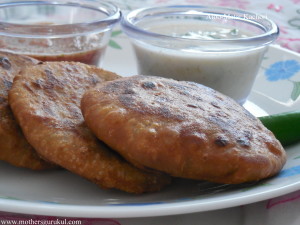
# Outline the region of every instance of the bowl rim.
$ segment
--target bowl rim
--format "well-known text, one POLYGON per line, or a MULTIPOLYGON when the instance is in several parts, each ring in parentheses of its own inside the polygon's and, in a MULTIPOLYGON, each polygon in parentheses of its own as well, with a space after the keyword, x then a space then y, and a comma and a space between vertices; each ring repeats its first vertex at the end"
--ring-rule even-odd
POLYGON ((0 3, 0 9, 6 7, 18 7, 34 5, 44 5, 67 6, 84 8, 93 10, 98 11, 106 15, 103 19, 86 22, 82 22, 69 24, 23 24, 6 22, 0 20, 0 36, 4 36, 26 38, 47 38, 70 37, 76 36, 82 34, 105 32, 105 31, 110 30, 119 22, 122 16, 121 10, 114 4, 110 2, 98 0, 88 1, 90 0, 58 0, 60 1, 52 0, 5 0, 0 3))
MULTIPOLYGON (((122 17, 121 22, 122 29, 130 38, 142 41, 145 40, 161 40, 161 42, 166 42, 175 41, 179 42, 183 45, 184 43, 189 44, 193 43, 200 45, 214 45, 214 48, 226 44, 234 47, 232 49, 228 48, 227 51, 239 49, 238 46, 242 45, 247 45, 249 48, 265 46, 270 44, 276 40, 279 35, 279 29, 276 23, 264 16, 247 11, 232 8, 198 5, 168 5, 164 6, 141 8, 131 11, 126 15, 122 17), (260 24, 252 18, 260 19, 263 22, 269 24, 269 28, 264 25, 264 33, 245 38, 223 39, 215 39, 207 40, 196 38, 174 36, 156 33, 136 26, 136 23, 145 19, 152 19, 157 16, 161 16, 165 14, 176 15, 180 14, 193 15, 199 14, 200 15, 213 15, 213 12, 208 12, 211 10, 215 10, 227 12, 220 16, 234 20, 239 20, 257 27, 262 28, 264 24, 260 24), (237 16, 237 14, 249 15, 243 17, 237 16)), ((206 49, 209 51, 215 51, 213 50, 206 49)))

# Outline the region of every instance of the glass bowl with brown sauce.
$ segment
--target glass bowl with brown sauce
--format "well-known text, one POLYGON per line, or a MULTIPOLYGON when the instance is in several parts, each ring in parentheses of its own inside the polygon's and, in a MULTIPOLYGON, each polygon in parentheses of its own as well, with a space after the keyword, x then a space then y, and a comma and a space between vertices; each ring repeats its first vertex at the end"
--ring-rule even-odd
POLYGON ((0 50, 20 54, 27 55, 43 61, 76 61, 99 66, 110 37, 112 28, 118 23, 121 17, 121 13, 118 7, 111 3, 99 0, 65 0, 55 1, 50 0, 46 1, 41 0, 31 1, 21 0, 5 1, 0 2, 0 50))

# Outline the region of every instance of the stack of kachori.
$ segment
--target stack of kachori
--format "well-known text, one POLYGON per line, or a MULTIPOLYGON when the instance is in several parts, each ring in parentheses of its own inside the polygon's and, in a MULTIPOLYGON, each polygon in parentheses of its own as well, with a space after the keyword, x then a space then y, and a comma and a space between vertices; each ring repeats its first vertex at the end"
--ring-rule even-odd
POLYGON ((52 164, 47 162, 40 158, 33 148, 28 142, 25 138, 22 132, 13 115, 8 103, 8 92, 11 88, 13 83, 14 76, 24 67, 34 65, 40 62, 36 60, 25 56, 17 55, 5 52, 0 52, 0 122, 0 159, 18 167, 29 168, 29 169, 38 170, 53 168, 55 166, 52 164))
POLYGON ((12 88, 9 94, 9 99, 10 105, 28 141, 43 158, 91 181, 104 188, 114 188, 133 193, 151 192, 160 190, 161 188, 170 183, 170 177, 164 174, 154 171, 142 170, 135 167, 126 161, 118 154, 111 150, 102 142, 97 139, 88 128, 85 123, 80 108, 80 104, 81 98, 85 91, 99 83, 112 80, 119 78, 116 74, 91 66, 80 63, 64 62, 45 62, 38 65, 24 68, 15 78, 12 88))
MULTIPOLYGON (((10 115, 15 124, 8 126, 17 128, 24 141, 18 143, 26 142, 30 149, 31 154, 47 166, 57 165, 83 177, 104 188, 113 188, 132 193, 141 193, 158 191, 170 183, 172 177, 176 177, 221 183, 234 184, 256 181, 273 176, 281 170, 286 160, 285 151, 273 134, 263 126, 261 122, 233 100, 207 87, 191 82, 177 81, 165 78, 141 75, 123 78, 113 73, 96 67, 74 62, 40 62, 30 61, 17 68, 9 80, 15 76, 13 83, 6 85, 7 75, 2 75, 2 83, 5 87, 1 97, 7 100, 7 94, 9 90, 9 103, 16 120, 10 115)), ((10 129, 1 124, 0 139, 5 137, 10 129)), ((10 147, 11 155, 17 154, 17 149, 10 147)), ((9 105, 5 102, 6 108, 9 112, 9 105)))

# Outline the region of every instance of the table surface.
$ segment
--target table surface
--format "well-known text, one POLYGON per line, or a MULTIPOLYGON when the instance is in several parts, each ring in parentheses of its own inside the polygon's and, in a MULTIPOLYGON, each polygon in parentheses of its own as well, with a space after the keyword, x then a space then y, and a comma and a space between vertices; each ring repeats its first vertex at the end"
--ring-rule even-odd
MULTIPOLYGON (((163 218, 164 224, 201 224, 244 225, 300 225, 300 216, 299 212, 300 204, 300 191, 283 196, 252 204, 226 209, 194 214, 188 216, 171 216, 163 218)), ((267 0, 263 1, 259 0, 116 0, 111 2, 115 2, 125 13, 133 9, 147 6, 173 4, 194 4, 216 6, 220 6, 232 8, 238 8, 264 15, 276 22, 280 29, 280 34, 277 43, 283 47, 291 50, 300 53, 300 0, 267 0)), ((137 219, 133 221, 129 219, 97 219, 83 218, 79 219, 81 224, 94 224, 109 225, 120 224, 124 225, 147 224, 161 224, 162 218, 158 217, 150 220, 141 219, 137 219)), ((63 218, 43 216, 25 215, 4 212, 0 212, 0 220, 14 220, 18 221, 25 220, 30 223, 30 219, 41 222, 60 220, 61 224, 71 221, 74 222, 75 218, 63 218)))

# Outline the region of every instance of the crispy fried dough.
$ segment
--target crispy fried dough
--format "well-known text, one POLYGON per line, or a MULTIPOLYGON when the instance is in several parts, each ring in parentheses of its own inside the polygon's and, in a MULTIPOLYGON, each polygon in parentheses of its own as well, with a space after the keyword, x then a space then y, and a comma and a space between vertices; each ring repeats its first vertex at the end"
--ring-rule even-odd
POLYGON ((57 164, 99 185, 104 188, 115 188, 129 192, 138 193, 157 191, 170 182, 170 177, 160 173, 144 171, 133 166, 126 161, 113 151, 109 150, 105 145, 98 140, 86 126, 80 108, 80 101, 82 96, 87 89, 94 86, 98 83, 119 78, 116 74, 94 67, 78 63, 56 62, 49 62, 40 65, 29 67, 23 71, 15 78, 12 89, 9 94, 9 102, 14 113, 19 122, 22 129, 29 142, 33 145, 37 152, 48 160, 57 164))
POLYGON ((11 88, 14 76, 20 71, 22 67, 33 65, 38 63, 38 61, 34 59, 27 57, 13 54, 5 52, 0 52, 0 159, 9 163, 15 166, 38 170, 46 169, 54 167, 52 164, 46 162, 40 158, 32 147, 27 141, 24 136, 14 117, 8 104, 8 92, 11 88))
POLYGON ((163 171, 173 176, 187 178, 204 180, 223 183, 238 183, 256 181, 273 175, 280 171, 286 160, 285 152, 281 145, 271 132, 264 127, 260 121, 231 99, 207 87, 191 82, 179 82, 174 80, 156 77, 135 76, 104 83, 90 90, 84 95, 81 105, 83 114, 87 125, 96 135, 100 139, 113 149, 117 151, 129 161, 138 166, 163 171))

